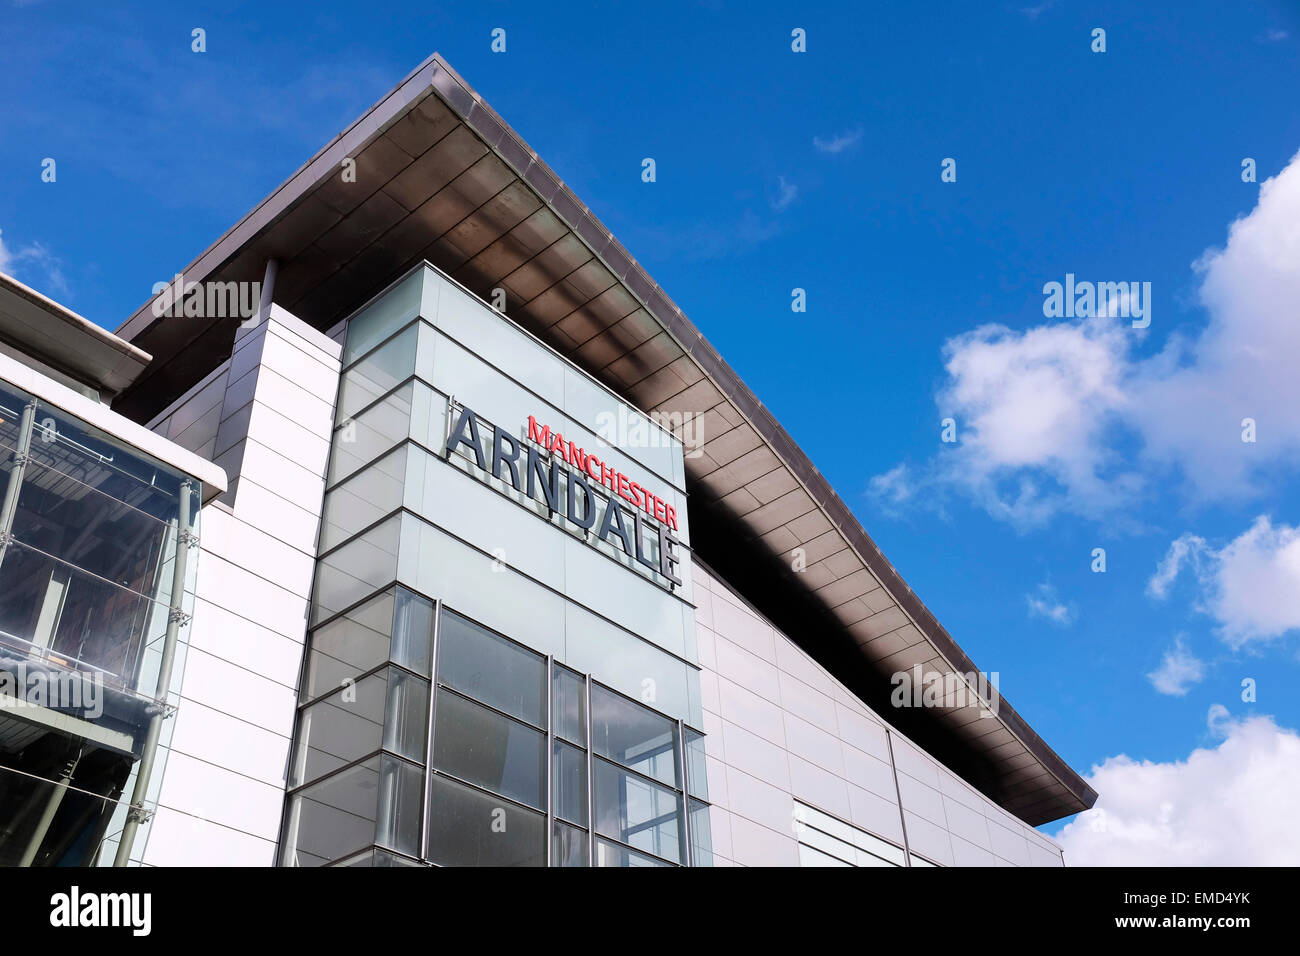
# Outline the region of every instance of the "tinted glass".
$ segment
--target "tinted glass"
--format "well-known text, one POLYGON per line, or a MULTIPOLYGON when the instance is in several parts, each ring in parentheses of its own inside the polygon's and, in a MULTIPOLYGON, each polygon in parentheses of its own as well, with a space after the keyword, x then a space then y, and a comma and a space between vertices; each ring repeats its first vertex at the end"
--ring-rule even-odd
POLYGON ((554 794, 553 811, 556 816, 586 826, 588 812, 586 752, 559 741, 555 741, 552 773, 554 794))
POLYGON ((597 759, 595 763, 595 830, 637 849, 663 857, 675 863, 682 862, 681 797, 675 792, 629 773, 603 760, 597 759))
POLYGON ((537 730, 503 716, 446 690, 439 690, 435 711, 434 766, 464 780, 537 808, 544 808, 545 770, 545 736, 537 730))
POLYGON ((586 720, 585 684, 583 677, 575 672, 557 664, 554 669, 553 680, 553 705, 554 733, 575 743, 585 746, 586 720))
POLYGON ((672 786, 677 785, 676 726, 675 722, 597 685, 593 685, 591 693, 592 723, 592 745, 595 752, 672 786))
POLYGON ((564 867, 585 867, 589 865, 587 841, 587 832, 570 826, 556 820, 553 825, 551 866, 564 867))
POLYGON ((438 669, 439 681, 491 706, 540 727, 544 726, 545 704, 545 659, 454 613, 444 612, 439 632, 438 669))
POLYGON ((662 867, 671 865, 662 860, 598 839, 596 843, 596 865, 602 867, 662 867))
POLYGON ((465 786, 437 774, 430 778, 430 805, 428 825, 430 861, 446 866, 545 866, 545 819, 543 815, 465 786))

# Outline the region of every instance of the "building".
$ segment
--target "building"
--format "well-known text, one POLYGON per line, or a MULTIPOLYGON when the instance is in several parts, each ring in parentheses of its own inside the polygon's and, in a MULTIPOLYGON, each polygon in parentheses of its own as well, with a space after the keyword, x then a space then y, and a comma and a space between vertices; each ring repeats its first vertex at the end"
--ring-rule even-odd
POLYGON ((93 718, 65 706, 13 710, 0 724, 0 857, 4 862, 299 865, 1062 865, 1060 848, 1033 827, 1091 807, 1097 796, 997 693, 889 563, 811 462, 679 309, 557 177, 436 54, 284 183, 111 335, 10 282, 0 305, 8 477, 3 542, 25 556, 1 564, 8 662, 116 679, 114 705, 93 718), (29 449, 45 433, 85 472, 61 471, 29 449), (900 679, 914 680, 917 696, 891 702, 900 679), (91 627, 61 622, 102 606, 91 627), (67 551, 34 536, 62 531, 67 551))

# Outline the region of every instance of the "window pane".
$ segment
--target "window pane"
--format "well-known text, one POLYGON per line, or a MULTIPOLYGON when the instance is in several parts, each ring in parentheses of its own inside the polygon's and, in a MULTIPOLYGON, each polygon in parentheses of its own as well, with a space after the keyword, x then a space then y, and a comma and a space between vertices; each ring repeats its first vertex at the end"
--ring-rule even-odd
POLYGON ((418 855, 418 828, 421 794, 421 773, 417 768, 391 757, 377 757, 305 789, 292 797, 289 804, 283 862, 289 865, 318 866, 377 843, 410 855, 418 855))
POLYGON ((589 866, 587 839, 587 833, 556 820, 553 825, 552 846, 552 867, 585 867, 589 866))
POLYGON ((392 661, 426 676, 432 671, 430 659, 434 612, 434 603, 399 586, 396 590, 397 603, 393 625, 392 661))
POLYGON ((414 373, 415 365, 418 324, 413 323, 406 330, 392 338, 384 345, 356 363, 342 375, 337 406, 337 418, 342 421, 389 392, 414 373))
POLYGON ((392 668, 386 668, 304 709, 300 716, 295 758, 289 786, 299 786, 384 747, 421 762, 426 741, 428 686, 425 682, 392 668))
POLYGON ((685 728, 685 754, 687 765, 687 781, 689 795, 708 800, 707 771, 704 734, 685 728))
POLYGON ((598 759, 595 763, 595 828, 597 832, 614 838, 628 845, 666 858, 676 863, 682 861, 682 845, 680 820, 682 809, 680 796, 675 792, 628 773, 608 762, 598 759))
POLYGON ((319 553, 324 553, 401 507, 406 474, 408 447, 404 445, 367 466, 333 488, 324 497, 318 548, 319 553))
POLYGON ((691 865, 707 867, 714 865, 711 846, 711 818, 709 805, 691 799, 690 808, 689 828, 691 843, 691 865))
POLYGON ((584 826, 587 822, 588 796, 587 789, 586 752, 555 740, 552 773, 554 789, 553 809, 554 815, 584 826))
POLYGON ((436 774, 430 777, 429 860, 443 866, 545 866, 545 819, 543 815, 473 789, 436 774))
POLYGON ((491 706, 540 727, 544 726, 546 669, 544 658, 454 613, 444 612, 439 633, 438 666, 439 681, 491 706))
POLYGON ((0 588, 0 654, 9 651, 71 670, 93 671, 111 686, 153 693, 157 675, 150 675, 143 664, 147 644, 164 634, 167 608, 133 591, 120 587, 37 552, 20 543, 12 542, 5 552, 0 588))
POLYGON ((575 672, 558 664, 554 666, 553 683, 553 705, 554 733, 558 736, 566 738, 585 747, 586 704, 585 699, 585 679, 575 672))
POLYGON ((409 383, 353 418, 339 421, 333 436, 327 485, 331 488, 408 437, 410 429, 414 383, 409 383))
POLYGON ((545 770, 545 735, 531 728, 445 690, 439 690, 435 711, 434 766, 459 778, 537 808, 544 808, 545 770))
POLYGON ((850 867, 851 864, 827 855, 804 844, 800 844, 798 848, 800 867, 850 867))
POLYGON ((390 589, 312 633, 309 656, 302 692, 302 702, 308 701, 339 688, 343 682, 375 668, 388 658, 390 645, 389 630, 393 622, 394 594, 390 589))
POLYGON ((627 848, 598 839, 596 843, 596 866, 603 867, 662 867, 671 865, 665 862, 646 855, 629 850, 627 848))
POLYGON ((592 745, 595 752, 672 786, 678 784, 675 722, 593 683, 591 694, 592 720, 592 745))
POLYGON ((401 527, 400 516, 396 515, 322 558, 317 563, 312 623, 319 622, 396 580, 397 556, 401 527))

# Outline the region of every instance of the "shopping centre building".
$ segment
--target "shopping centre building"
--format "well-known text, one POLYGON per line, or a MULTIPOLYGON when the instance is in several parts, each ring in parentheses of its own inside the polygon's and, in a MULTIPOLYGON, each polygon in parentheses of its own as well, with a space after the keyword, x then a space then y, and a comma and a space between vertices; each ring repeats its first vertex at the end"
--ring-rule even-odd
POLYGON ((161 262, 158 293, 112 334, 5 276, 0 286, 0 865, 200 865, 877 866, 1062 865, 1061 848, 1034 828, 1091 807, 1097 796, 1002 698, 894 569, 808 458, 669 297, 517 134, 435 54, 188 266, 161 262), (939 691, 898 695, 902 679, 939 691))

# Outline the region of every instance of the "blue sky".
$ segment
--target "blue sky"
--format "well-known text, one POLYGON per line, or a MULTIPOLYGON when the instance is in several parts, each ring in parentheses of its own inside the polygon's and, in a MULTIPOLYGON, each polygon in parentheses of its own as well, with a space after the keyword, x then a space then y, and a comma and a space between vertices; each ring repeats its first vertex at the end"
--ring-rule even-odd
MULTIPOLYGON (((870 10, 859 4, 315 4, 288 14, 263 4, 74 4, 45 1, 1 5, 0 266, 110 329, 435 49, 443 54, 622 240, 788 428, 928 606, 1043 737, 1081 772, 1112 759, 1097 782, 1110 823, 1075 827, 1066 845, 1079 859, 1264 862, 1280 838, 1250 831, 1248 795, 1231 846, 1199 851, 1206 784, 1246 767, 1273 767, 1246 790, 1271 792, 1300 773, 1296 630, 1300 627, 1300 417, 1285 367, 1300 282, 1292 252, 1300 213, 1300 114, 1296 110, 1300 3, 945 3, 870 10), (1042 286, 1069 273, 1086 280, 1151 282, 1151 325, 1045 318, 1042 286), (1149 583, 1177 540, 1180 572, 1165 586, 1149 583), (1150 795, 1155 774, 1171 780, 1172 823, 1150 795), (940 419, 955 417, 959 442, 940 442, 940 419), (207 53, 190 52, 191 28, 207 30, 207 53), (1258 420, 1258 442, 1240 441, 1242 418, 1258 420), (789 310, 794 287, 807 290, 807 314, 789 310), (957 182, 940 182, 943 158, 957 159, 957 182), (807 30, 807 53, 790 51, 793 28, 807 30), (1106 548, 1106 574, 1089 570, 1095 547, 1106 548), (506 29, 506 53, 489 50, 494 27, 506 29), (657 182, 641 182, 642 158, 656 160, 657 182), (1241 701, 1244 677, 1257 679, 1257 702, 1241 701), (41 182, 43 158, 57 161, 57 182, 41 182), (1091 52, 1095 27, 1106 29, 1106 52, 1091 52), (1258 182, 1241 181, 1245 157, 1255 160, 1258 182), (1168 654, 1179 667, 1150 679, 1168 654), (1238 241, 1228 226, 1249 215, 1238 241)), ((1300 861, 1300 835, 1288 833, 1282 851, 1300 861)))

